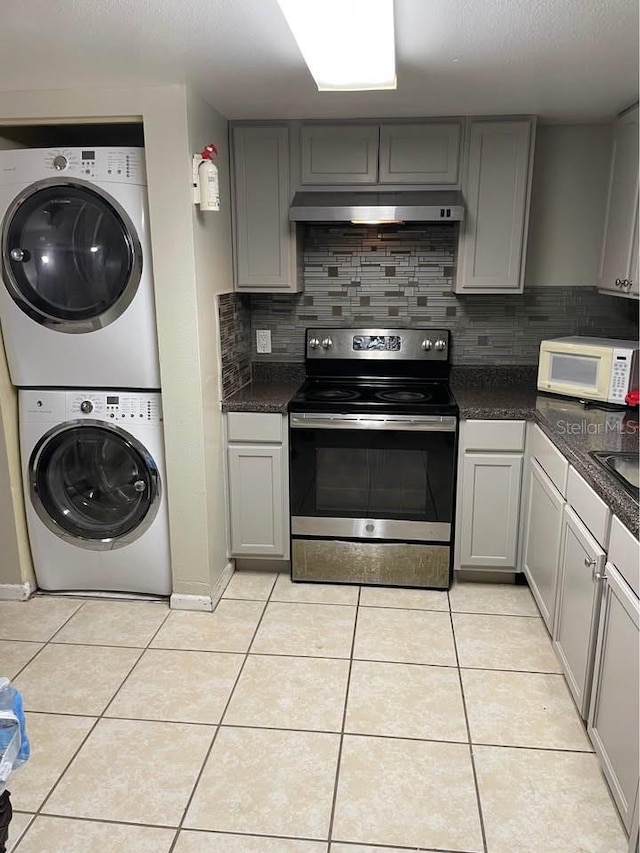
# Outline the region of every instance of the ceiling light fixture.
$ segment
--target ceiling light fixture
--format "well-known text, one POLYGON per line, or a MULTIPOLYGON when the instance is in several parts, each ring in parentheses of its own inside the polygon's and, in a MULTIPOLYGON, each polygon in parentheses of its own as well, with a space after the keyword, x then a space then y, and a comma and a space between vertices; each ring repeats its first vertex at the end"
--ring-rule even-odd
POLYGON ((313 77, 320 91, 358 91, 396 88, 393 0, 277 0, 313 77))

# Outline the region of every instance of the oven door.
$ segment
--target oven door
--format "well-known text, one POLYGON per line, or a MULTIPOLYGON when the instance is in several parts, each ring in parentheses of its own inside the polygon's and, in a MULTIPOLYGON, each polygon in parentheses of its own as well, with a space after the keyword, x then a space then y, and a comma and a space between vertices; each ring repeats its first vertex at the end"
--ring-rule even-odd
POLYGON ((449 580, 454 504, 457 421, 456 417, 380 416, 292 413, 290 417, 291 478, 290 486, 293 578, 298 579, 447 587, 449 580))

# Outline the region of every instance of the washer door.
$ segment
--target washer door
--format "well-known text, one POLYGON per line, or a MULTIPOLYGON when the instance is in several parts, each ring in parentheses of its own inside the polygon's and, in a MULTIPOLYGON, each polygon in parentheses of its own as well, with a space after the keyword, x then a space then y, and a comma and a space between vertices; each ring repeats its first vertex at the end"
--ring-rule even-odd
POLYGON ((154 461, 144 447, 128 433, 115 426, 84 421, 73 421, 54 429, 42 438, 32 453, 29 468, 31 501, 41 520, 55 534, 76 546, 97 550, 108 550, 126 545, 138 538, 150 525, 157 513, 160 496, 160 476, 154 461))
POLYGON ((7 211, 2 228, 2 259, 4 283, 15 302, 31 319, 57 331, 68 333, 84 333, 104 327, 121 315, 131 302, 139 284, 142 267, 141 247, 132 222, 116 200, 87 182, 52 179, 35 184, 16 198, 7 211))

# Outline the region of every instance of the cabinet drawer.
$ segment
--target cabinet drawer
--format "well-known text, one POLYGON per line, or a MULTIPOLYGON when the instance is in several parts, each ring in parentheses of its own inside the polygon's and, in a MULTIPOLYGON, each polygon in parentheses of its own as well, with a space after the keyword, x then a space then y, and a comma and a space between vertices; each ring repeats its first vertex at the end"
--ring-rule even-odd
POLYGON ((568 475, 567 492, 567 499, 569 503, 597 541, 601 545, 606 547, 608 539, 611 513, 608 507, 605 503, 576 471, 570 466, 568 475))
POLYGON ((611 526, 611 532, 608 551, 608 559, 617 569, 638 597, 640 597, 640 544, 630 531, 614 516, 611 526))
POLYGON ((284 419, 282 415, 275 413, 233 412, 227 414, 227 433, 228 441, 283 443, 283 425, 284 419))
POLYGON ((539 427, 535 425, 531 435, 530 456, 535 458, 563 497, 567 495, 567 480, 569 465, 566 459, 539 427))
POLYGON ((464 443, 466 451, 522 451, 524 447, 525 421, 493 420, 469 420, 466 422, 464 443))

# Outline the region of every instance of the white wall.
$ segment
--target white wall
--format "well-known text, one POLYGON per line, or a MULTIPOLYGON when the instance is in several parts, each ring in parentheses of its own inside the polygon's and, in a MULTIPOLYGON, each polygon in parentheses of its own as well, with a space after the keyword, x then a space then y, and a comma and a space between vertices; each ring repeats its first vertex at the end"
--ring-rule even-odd
MULTIPOLYGON (((229 168, 228 122, 194 92, 187 91, 187 126, 190 152, 202 151, 206 144, 213 142, 219 151, 216 161, 219 174, 221 211, 202 213, 197 206, 191 206, 195 244, 197 310, 201 360, 201 388, 206 458, 210 461, 205 471, 206 488, 209 499, 207 505, 207 527, 209 534, 209 562, 212 567, 224 566, 229 548, 227 538, 227 499, 225 485, 225 447, 220 402, 222 395, 217 294, 233 290, 231 217, 230 212, 231 192, 229 168)), ((210 577, 213 589, 218 578, 215 574, 210 577)))
POLYGON ((553 285, 573 286, 578 285, 595 286, 597 282, 610 162, 611 127, 607 125, 538 126, 535 149, 525 282, 525 287, 553 285))
MULTIPOLYGON (((219 373, 213 292, 232 289, 228 174, 220 215, 199 222, 191 201, 191 146, 197 142, 196 150, 203 147, 200 136, 226 145, 226 120, 180 85, 154 88, 20 92, 0 92, 0 124, 33 124, 62 121, 143 119, 149 196, 149 209, 161 364, 172 563, 175 592, 207 595, 227 563, 226 528, 219 504, 223 478, 220 438, 222 417, 219 402, 219 373)), ((15 404, 0 382, 0 409, 9 422, 14 419, 15 404)), ((8 456, 17 454, 15 422, 4 432, 8 456)), ((0 480, 0 488, 21 489, 14 476, 8 485, 0 480)), ((21 577, 26 579, 30 568, 22 561, 21 577)), ((17 542, 24 548, 23 532, 16 531, 17 542)))

